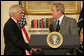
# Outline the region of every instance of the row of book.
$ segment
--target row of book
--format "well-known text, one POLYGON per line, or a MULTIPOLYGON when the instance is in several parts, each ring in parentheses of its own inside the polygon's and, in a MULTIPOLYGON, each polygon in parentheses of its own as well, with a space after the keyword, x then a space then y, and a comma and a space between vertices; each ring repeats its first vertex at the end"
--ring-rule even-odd
POLYGON ((35 19, 31 20, 31 28, 49 28, 50 23, 51 25, 52 18, 44 18, 40 19, 35 19))

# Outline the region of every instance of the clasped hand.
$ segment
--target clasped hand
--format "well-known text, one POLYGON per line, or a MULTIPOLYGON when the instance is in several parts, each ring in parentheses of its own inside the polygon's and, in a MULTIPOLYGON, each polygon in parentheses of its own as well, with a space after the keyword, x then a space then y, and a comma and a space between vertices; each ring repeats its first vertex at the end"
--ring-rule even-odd
POLYGON ((32 51, 37 52, 37 51, 41 51, 43 49, 39 48, 33 48, 32 51))

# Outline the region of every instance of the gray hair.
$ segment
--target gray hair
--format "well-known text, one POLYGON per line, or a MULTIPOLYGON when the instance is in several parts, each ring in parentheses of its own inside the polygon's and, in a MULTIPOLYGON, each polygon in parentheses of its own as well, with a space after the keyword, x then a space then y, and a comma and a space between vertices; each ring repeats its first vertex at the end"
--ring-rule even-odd
POLYGON ((64 9, 65 11, 64 5, 60 3, 54 3, 53 5, 57 6, 56 7, 57 12, 58 10, 62 10, 61 11, 64 15, 64 9))
POLYGON ((15 13, 17 13, 19 8, 23 8, 19 5, 13 5, 12 7, 11 5, 9 12, 9 16, 11 16, 15 13))

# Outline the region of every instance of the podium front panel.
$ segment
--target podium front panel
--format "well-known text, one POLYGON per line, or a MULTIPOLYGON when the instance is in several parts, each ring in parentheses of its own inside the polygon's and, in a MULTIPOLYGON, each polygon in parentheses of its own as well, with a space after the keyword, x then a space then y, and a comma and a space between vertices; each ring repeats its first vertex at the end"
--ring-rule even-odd
MULTIPOLYGON (((30 42, 29 43, 32 48, 46 48, 44 49, 49 48, 49 49, 52 48, 48 46, 47 41, 47 36, 49 35, 46 34, 44 35, 31 35, 30 38, 30 42)), ((62 35, 63 37, 63 42, 61 46, 58 48, 76 48, 80 46, 80 40, 78 36, 76 35, 62 35)))

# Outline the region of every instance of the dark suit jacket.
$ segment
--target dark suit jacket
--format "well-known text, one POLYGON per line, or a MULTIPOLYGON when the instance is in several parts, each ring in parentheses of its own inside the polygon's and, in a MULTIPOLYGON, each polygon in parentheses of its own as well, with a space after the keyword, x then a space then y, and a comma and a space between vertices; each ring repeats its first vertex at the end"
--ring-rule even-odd
MULTIPOLYGON (((78 29, 77 23, 75 19, 64 16, 64 17, 61 23, 59 32, 62 34, 78 34, 78 30, 77 27, 78 29)), ((50 28, 49 26, 50 31, 56 31, 56 26, 57 28, 56 24, 56 20, 55 22, 52 18, 52 24, 50 24, 50 28)))
POLYGON ((29 50, 30 51, 31 50, 30 46, 26 43, 24 41, 21 31, 18 27, 16 23, 15 23, 13 19, 10 18, 6 23, 4 27, 4 31, 3 29, 4 33, 5 44, 4 55, 25 55, 25 50, 29 50))

